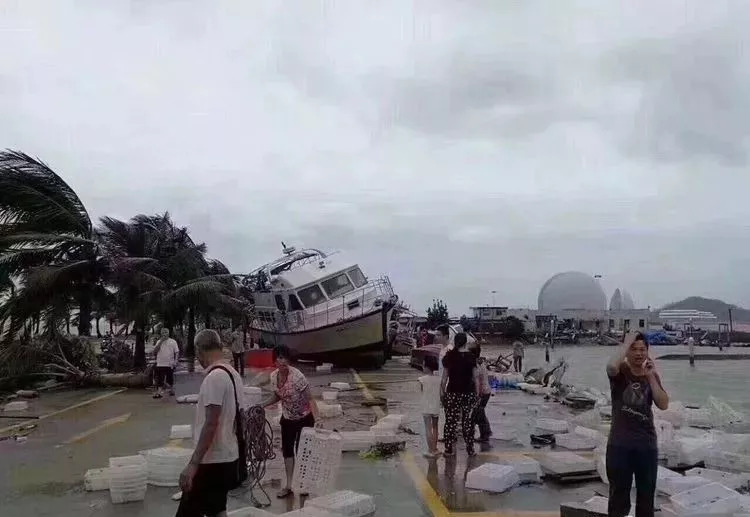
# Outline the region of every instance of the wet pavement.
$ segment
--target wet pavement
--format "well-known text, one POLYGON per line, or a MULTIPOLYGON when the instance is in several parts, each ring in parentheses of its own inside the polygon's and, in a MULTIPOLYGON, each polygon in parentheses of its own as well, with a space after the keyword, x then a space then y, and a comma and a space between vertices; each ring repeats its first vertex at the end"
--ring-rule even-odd
MULTIPOLYGON (((388 460, 363 460, 354 452, 344 453, 336 487, 370 494, 375 497, 379 515, 412 516, 489 515, 527 517, 559 515, 559 504, 565 501, 583 501, 597 494, 606 495, 606 486, 598 481, 572 485, 541 484, 517 487, 502 495, 464 489, 466 473, 484 462, 497 462, 527 454, 533 458, 546 451, 532 449, 528 443, 532 413, 539 413, 548 418, 570 417, 568 408, 519 391, 502 391, 492 398, 488 408, 488 417, 500 428, 515 431, 519 440, 507 441, 493 440, 472 460, 460 448, 455 459, 428 460, 423 458, 422 419, 419 409, 420 388, 416 378, 422 374, 398 360, 392 360, 380 371, 335 370, 329 374, 315 374, 313 367, 304 367, 317 398, 330 381, 352 382, 352 390, 341 393, 337 402, 342 404, 345 416, 324 421, 324 428, 341 430, 365 430, 385 412, 406 414, 405 426, 419 434, 402 434, 408 443, 407 452, 388 460), (363 405, 375 397, 388 399, 387 407, 363 405), (366 389, 359 389, 358 382, 364 382, 366 389)), ((107 491, 88 493, 83 490, 83 476, 87 469, 107 466, 109 457, 135 454, 139 451, 168 444, 189 446, 189 440, 169 442, 170 425, 192 423, 195 405, 175 404, 174 399, 153 400, 148 392, 133 390, 83 390, 48 394, 32 402, 29 413, 49 416, 37 422, 38 426, 22 443, 12 440, 0 441, 0 454, 4 467, 0 473, 0 515, 26 515, 63 517, 112 516, 173 516, 177 505, 169 497, 179 489, 149 487, 145 502, 112 506, 107 491)), ((300 506, 299 498, 278 501, 275 496, 284 469, 278 457, 268 465, 265 487, 271 498, 270 512, 281 513, 300 506)), ((177 377, 178 395, 198 392, 201 374, 184 374, 177 377)), ((245 492, 230 497, 229 510, 251 504, 245 492)), ((11 431, 0 428, 0 437, 11 431)), ((264 495, 256 490, 255 495, 262 500, 264 495)))

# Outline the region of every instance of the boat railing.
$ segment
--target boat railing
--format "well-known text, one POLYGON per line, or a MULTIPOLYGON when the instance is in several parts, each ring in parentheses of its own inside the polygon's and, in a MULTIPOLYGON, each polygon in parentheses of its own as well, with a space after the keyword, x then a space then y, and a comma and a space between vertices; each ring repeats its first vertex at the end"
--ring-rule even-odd
POLYGON ((380 309, 384 303, 393 303, 395 296, 389 279, 386 276, 370 280, 364 285, 340 296, 306 309, 293 311, 273 310, 257 311, 254 322, 258 329, 270 332, 294 332, 310 330, 356 318, 380 309))

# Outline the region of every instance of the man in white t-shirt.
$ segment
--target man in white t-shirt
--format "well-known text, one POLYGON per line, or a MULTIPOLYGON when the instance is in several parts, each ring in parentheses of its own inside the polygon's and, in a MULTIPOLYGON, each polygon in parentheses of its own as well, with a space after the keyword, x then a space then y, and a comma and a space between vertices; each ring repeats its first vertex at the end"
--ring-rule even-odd
POLYGON ((164 385, 167 384, 169 388, 169 394, 174 396, 174 371, 178 363, 179 357, 179 348, 176 341, 169 337, 169 331, 166 327, 161 330, 161 336, 155 347, 154 351, 156 358, 156 369, 155 373, 157 389, 153 396, 155 398, 162 398, 164 385))
POLYGON ((176 517, 225 516, 228 491, 237 486, 239 451, 235 422, 237 405, 244 408, 242 379, 234 368, 224 362, 221 338, 215 330, 205 329, 195 336, 195 345, 200 363, 205 369, 206 373, 200 389, 193 429, 195 448, 192 458, 179 477, 183 493, 176 517))

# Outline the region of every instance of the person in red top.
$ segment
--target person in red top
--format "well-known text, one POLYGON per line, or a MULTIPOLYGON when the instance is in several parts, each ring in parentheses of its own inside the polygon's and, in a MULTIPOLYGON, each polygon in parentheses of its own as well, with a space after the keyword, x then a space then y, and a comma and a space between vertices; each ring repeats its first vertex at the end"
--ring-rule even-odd
POLYGON ((609 362, 606 369, 610 381, 612 405, 612 421, 606 454, 606 469, 610 487, 609 492, 608 515, 612 517, 625 517, 630 511, 630 493, 634 477, 636 486, 636 517, 654 517, 654 496, 656 485, 658 463, 657 440, 653 417, 652 404, 665 411, 668 407, 669 398, 663 387, 653 361, 649 356, 647 341, 642 333, 632 331, 626 334, 622 348, 609 362))

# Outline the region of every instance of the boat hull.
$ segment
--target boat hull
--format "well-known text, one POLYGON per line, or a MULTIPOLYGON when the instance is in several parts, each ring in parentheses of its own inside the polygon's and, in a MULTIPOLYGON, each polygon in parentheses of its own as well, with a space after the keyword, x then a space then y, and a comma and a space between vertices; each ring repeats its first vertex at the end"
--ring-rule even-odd
POLYGON ((393 304, 384 304, 381 309, 358 317, 313 329, 296 332, 276 332, 265 329, 252 329, 259 333, 265 346, 274 346, 283 345, 290 349, 295 359, 306 359, 329 362, 336 364, 348 363, 354 358, 372 354, 382 354, 387 352, 387 325, 393 308, 393 304))

